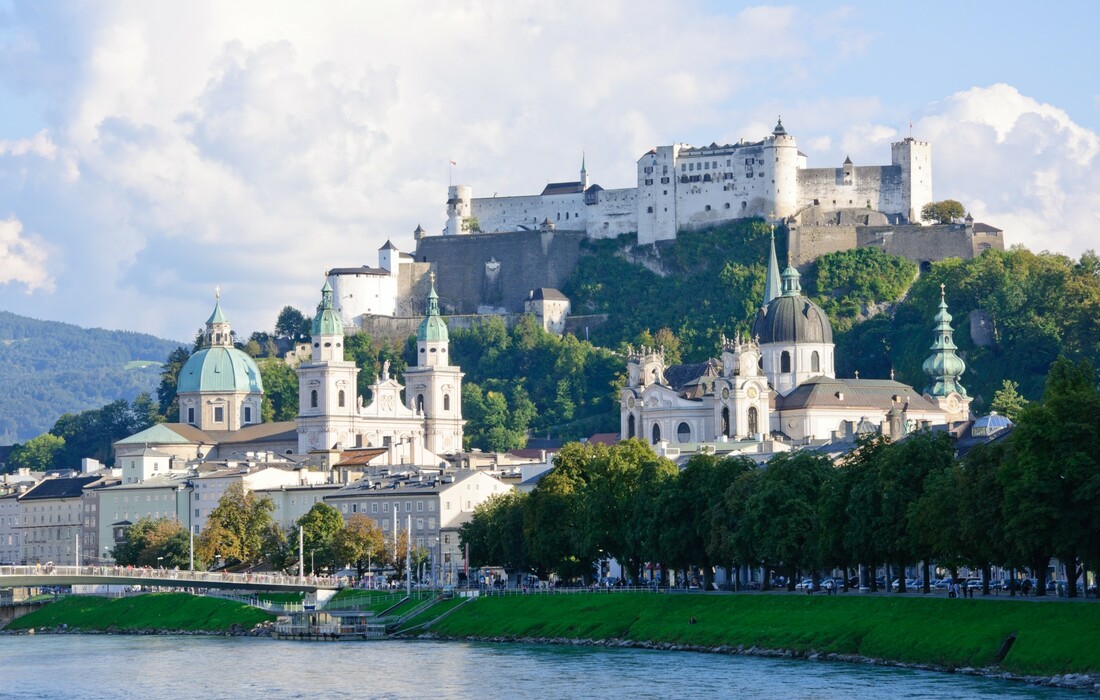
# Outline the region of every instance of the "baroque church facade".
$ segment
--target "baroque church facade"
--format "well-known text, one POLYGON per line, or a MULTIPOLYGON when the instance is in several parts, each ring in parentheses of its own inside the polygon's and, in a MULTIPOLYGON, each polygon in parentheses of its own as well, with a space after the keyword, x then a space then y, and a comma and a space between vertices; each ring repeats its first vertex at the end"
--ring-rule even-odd
POLYGON ((798 271, 790 264, 780 275, 773 240, 763 303, 753 325, 751 337, 722 340, 722 357, 697 364, 666 366, 662 350, 645 348, 630 352, 627 365, 628 383, 621 393, 621 436, 643 438, 651 444, 702 443, 724 441, 760 441, 775 435, 795 444, 819 443, 847 439, 873 431, 897 437, 917 428, 968 420, 970 400, 958 378, 966 368, 952 340, 951 318, 943 297, 935 321, 933 352, 923 366, 931 381, 922 393, 895 380, 836 378, 834 367, 834 347, 829 319, 817 305, 801 293, 798 271))
POLYGON ((178 461, 230 459, 263 454, 288 455, 357 447, 384 447, 390 449, 394 460, 407 464, 439 464, 440 456, 461 451, 464 425, 461 403, 462 370, 449 362, 449 331, 440 314, 433 274, 425 316, 417 331, 417 363, 405 369, 406 388, 391 375, 388 361, 372 384, 369 404, 357 393, 359 368, 344 357, 344 326, 334 303, 332 286, 326 280, 311 330, 311 357, 299 366, 299 412, 296 421, 263 423, 261 412, 263 386, 259 369, 253 359, 234 346, 232 329, 218 298, 203 335, 202 345, 181 368, 177 386, 180 422, 158 424, 115 443, 116 458, 138 455, 152 448, 178 461))

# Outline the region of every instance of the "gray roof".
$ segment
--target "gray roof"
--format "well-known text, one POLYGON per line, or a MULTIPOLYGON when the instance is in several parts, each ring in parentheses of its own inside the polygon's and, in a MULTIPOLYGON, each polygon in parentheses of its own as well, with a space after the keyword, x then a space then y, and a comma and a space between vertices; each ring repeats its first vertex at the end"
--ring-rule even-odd
POLYGON ((820 376, 808 380, 786 395, 777 399, 777 410, 789 410, 801 408, 865 408, 887 411, 897 405, 920 411, 935 411, 939 409, 909 386, 893 380, 863 379, 839 379, 820 376))
POLYGON ((368 495, 385 496, 397 494, 403 495, 434 494, 439 492, 471 477, 478 472, 474 470, 461 470, 447 473, 441 477, 436 474, 424 475, 423 481, 415 471, 402 475, 378 476, 380 477, 365 476, 331 494, 325 498, 361 497, 368 495))
POLYGON ((670 387, 678 391, 707 375, 708 370, 716 367, 716 361, 712 359, 705 362, 690 364, 673 365, 667 368, 664 373, 665 378, 670 387))
POLYGON ((567 297, 558 290, 553 288, 538 288, 534 290, 533 289, 530 297, 531 300, 558 300, 569 301, 568 297, 567 297))
POLYGON ((825 312, 807 297, 799 295, 781 295, 771 301, 766 309, 759 313, 753 327, 753 335, 759 337, 760 344, 779 343, 833 343, 831 325, 825 312))
POLYGON ((389 272, 380 268, 372 268, 366 265, 356 268, 333 268, 328 271, 326 275, 362 275, 389 276, 389 272))
POLYGON ((579 181, 569 182, 548 183, 541 194, 542 196, 572 194, 583 192, 583 183, 579 181))
POLYGON ((77 498, 82 496, 83 489, 102 479, 102 475, 45 479, 20 497, 19 501, 58 498, 77 498))

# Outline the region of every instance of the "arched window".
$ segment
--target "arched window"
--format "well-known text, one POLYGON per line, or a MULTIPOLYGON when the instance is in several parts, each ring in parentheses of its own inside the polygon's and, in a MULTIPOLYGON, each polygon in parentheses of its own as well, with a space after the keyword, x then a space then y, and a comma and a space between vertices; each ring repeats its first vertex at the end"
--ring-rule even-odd
POLYGON ((730 412, 728 407, 723 407, 721 414, 721 434, 728 437, 731 437, 730 428, 730 412))
POLYGON ((418 413, 423 413, 424 409, 424 398, 423 394, 418 394, 416 402, 416 409, 418 413))
POLYGON ((661 439, 661 434, 659 425, 655 423, 652 429, 652 443, 657 444, 661 439))
POLYGON ((677 427, 677 438, 678 442, 683 443, 689 442, 691 438, 691 430, 689 425, 685 422, 681 422, 677 427))
POLYGON ((443 411, 450 411, 450 399, 449 394, 444 394, 443 399, 443 411))
POLYGON ((791 371, 791 356, 789 351, 783 351, 781 354, 780 371, 786 373, 791 371))
POLYGON ((813 351, 811 355, 811 372, 820 372, 820 356, 818 351, 813 351))
POLYGON ((758 412, 756 407, 750 407, 747 412, 748 426, 748 433, 751 435, 755 435, 760 432, 758 424, 758 412))
POLYGON ((318 408, 318 394, 317 390, 311 390, 310 399, 310 408, 318 408))
POLYGON ((338 393, 338 407, 345 407, 345 392, 342 388, 338 393))
POLYGON ((636 437, 636 423, 634 414, 628 417, 628 433, 627 438, 630 439, 636 437))

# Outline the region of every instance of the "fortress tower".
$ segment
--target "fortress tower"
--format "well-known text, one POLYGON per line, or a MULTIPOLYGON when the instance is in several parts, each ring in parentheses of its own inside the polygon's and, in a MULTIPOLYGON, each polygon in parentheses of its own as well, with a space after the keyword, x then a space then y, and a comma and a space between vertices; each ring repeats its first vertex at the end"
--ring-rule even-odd
POLYGON ((765 172, 769 171, 774 182, 772 207, 774 215, 784 219, 798 210, 800 189, 798 180, 799 156, 795 138, 786 131, 780 118, 772 133, 771 144, 767 150, 772 150, 770 162, 765 163, 765 172))
POLYGON ((447 221, 445 235, 458 235, 470 232, 463 229, 463 221, 472 216, 472 187, 465 185, 453 185, 448 188, 447 215, 447 221))
POLYGON ((909 136, 902 141, 891 144, 891 163, 901 169, 901 199, 896 208, 908 217, 909 222, 920 222, 920 212, 924 206, 932 201, 932 159, 930 143, 918 141, 909 136))

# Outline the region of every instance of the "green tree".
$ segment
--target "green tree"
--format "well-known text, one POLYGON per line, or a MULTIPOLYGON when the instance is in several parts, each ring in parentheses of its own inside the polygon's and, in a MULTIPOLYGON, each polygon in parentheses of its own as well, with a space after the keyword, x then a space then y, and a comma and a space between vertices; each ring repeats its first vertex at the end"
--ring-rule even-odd
POLYGON ((190 563, 189 540, 188 533, 179 522, 168 518, 159 518, 155 519, 146 517, 139 520, 127 529, 123 541, 113 549, 113 558, 119 564, 125 566, 162 566, 166 568, 188 568, 190 563))
POLYGON ((168 422, 177 422, 179 418, 178 402, 176 393, 177 389, 179 372, 190 357, 191 353, 186 348, 179 346, 169 354, 162 368, 160 384, 157 389, 157 397, 159 405, 159 412, 168 422))
POLYGON ((385 546, 383 532, 373 519, 358 513, 351 516, 344 527, 333 537, 333 550, 338 563, 354 565, 360 578, 380 558, 385 546))
POLYGON ((269 497, 258 497, 244 486, 243 482, 237 481, 228 487, 211 513, 196 544, 196 549, 203 561, 214 562, 220 554, 226 566, 257 563, 262 556, 265 538, 269 530, 274 504, 269 497))
POLYGON ((553 571, 566 580, 579 576, 588 576, 591 572, 589 567, 596 557, 596 551, 582 535, 582 501, 588 478, 587 462, 594 453, 594 446, 573 442, 565 445, 555 459, 555 466, 543 477, 530 495, 524 518, 524 530, 529 559, 538 570, 553 571))
POLYGON ((816 534, 819 526, 818 506, 822 487, 832 475, 833 468, 827 456, 804 452, 779 454, 772 458, 756 480, 755 486, 745 505, 758 552, 764 560, 783 567, 787 573, 789 590, 793 590, 799 570, 814 571, 821 565, 816 534))
POLYGON ((344 521, 339 511, 326 503, 315 503, 310 510, 296 521, 295 526, 302 528, 303 554, 306 558, 306 567, 311 575, 316 573, 318 569, 326 569, 330 572, 334 571, 338 564, 334 549, 335 536, 344 528, 344 521))
POLYGON ((937 202, 931 202, 924 205, 921 210, 921 220, 932 221, 939 224, 949 224, 965 216, 965 209, 961 203, 955 200, 948 199, 937 202))
POLYGON ((275 326, 275 335, 280 338, 284 338, 297 341, 303 338, 308 338, 311 332, 311 319, 307 317, 300 311, 288 305, 281 310, 277 318, 275 326))
POLYGON ((1006 379, 1002 382, 1002 387, 994 393, 990 406, 994 410, 1013 421, 1017 419, 1028 403, 1017 391, 1019 383, 1006 379))
POLYGON ((469 545, 471 565, 476 567, 487 566, 500 566, 509 571, 527 570, 530 566, 527 556, 524 523, 528 494, 515 492, 496 495, 476 508, 471 519, 460 527, 459 535, 463 546, 469 545))
POLYGON ((272 357, 260 361, 259 366, 264 391, 261 408, 262 417, 265 422, 292 421, 298 416, 299 384, 297 373, 280 358, 272 357))
POLYGON ((29 440, 25 443, 14 446, 7 460, 7 465, 9 472, 19 468, 26 468, 36 471, 44 471, 62 466, 57 463, 58 458, 65 453, 65 441, 63 437, 56 436, 49 433, 45 433, 29 440))

